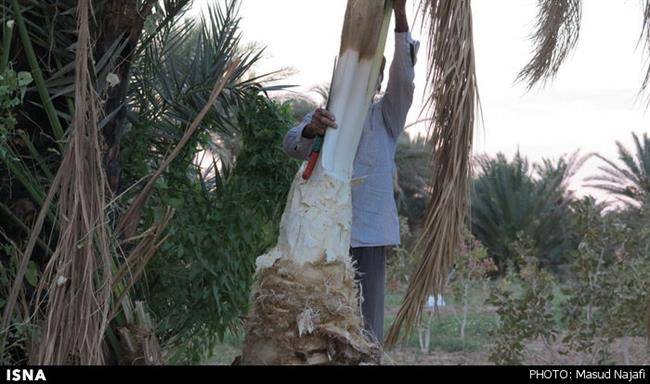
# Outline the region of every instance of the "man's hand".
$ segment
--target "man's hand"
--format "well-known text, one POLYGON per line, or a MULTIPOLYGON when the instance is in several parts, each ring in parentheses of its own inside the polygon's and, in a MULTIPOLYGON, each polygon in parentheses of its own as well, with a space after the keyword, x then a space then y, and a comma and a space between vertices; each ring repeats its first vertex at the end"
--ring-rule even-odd
POLYGON ((313 139, 318 135, 324 135, 327 128, 337 128, 336 120, 334 115, 328 111, 322 108, 318 108, 314 113, 310 122, 305 127, 302 132, 302 136, 309 139, 313 139))
POLYGON ((393 6, 396 20, 396 25, 395 32, 400 33, 408 32, 409 28, 406 13, 406 0, 394 0, 393 6))

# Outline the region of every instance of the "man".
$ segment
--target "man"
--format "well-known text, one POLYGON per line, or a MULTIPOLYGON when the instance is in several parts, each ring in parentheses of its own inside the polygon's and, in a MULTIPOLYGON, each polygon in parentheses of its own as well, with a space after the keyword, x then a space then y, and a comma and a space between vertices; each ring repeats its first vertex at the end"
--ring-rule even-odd
MULTIPOLYGON (((412 102, 414 90, 414 69, 419 43, 411 39, 405 9, 405 0, 395 0, 394 13, 396 18, 395 39, 395 53, 389 74, 387 89, 383 96, 372 103, 366 119, 353 167, 353 179, 363 180, 352 188, 352 202, 353 212, 351 233, 351 255, 357 269, 357 278, 360 282, 363 300, 362 310, 366 328, 381 342, 383 338, 385 271, 387 254, 390 248, 400 243, 399 223, 393 188, 393 177, 396 171, 394 160, 398 137, 403 132, 408 112, 412 102)), ((328 110, 318 109, 306 116, 302 123, 290 130, 284 138, 284 150, 288 155, 305 160, 310 154, 314 138, 318 135, 323 135, 328 128, 336 128, 336 118, 328 110)), ((384 58, 378 83, 377 92, 381 89, 385 64, 384 58)))

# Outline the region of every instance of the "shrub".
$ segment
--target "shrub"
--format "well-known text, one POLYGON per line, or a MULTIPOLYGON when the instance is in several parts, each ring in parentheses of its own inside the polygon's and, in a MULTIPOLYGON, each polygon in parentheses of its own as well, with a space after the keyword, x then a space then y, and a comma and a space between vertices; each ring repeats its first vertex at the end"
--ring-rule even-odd
POLYGON ((540 337, 555 359, 559 358, 552 346, 559 329, 563 328, 560 355, 572 353, 586 364, 603 364, 612 362, 611 344, 616 339, 620 339, 624 363, 630 364, 629 342, 631 337, 644 336, 648 319, 650 284, 647 277, 650 273, 650 231, 646 228, 650 212, 647 208, 604 212, 604 206, 597 204, 593 198, 589 197, 573 203, 574 219, 572 225, 574 235, 579 243, 577 250, 571 253, 568 276, 561 291, 564 297, 558 308, 560 317, 554 319, 551 305, 553 298, 552 290, 554 279, 548 272, 540 268, 534 257, 535 250, 531 242, 522 237, 512 246, 522 262, 518 268, 510 268, 509 273, 492 291, 488 303, 495 305, 500 319, 498 328, 493 331, 494 344, 491 350, 491 358, 493 362, 509 364, 521 363, 526 349, 526 343, 540 337))
POLYGON ((252 96, 238 114, 237 120, 241 138, 241 149, 237 155, 233 171, 214 174, 211 180, 204 178, 200 169, 175 169, 158 184, 147 213, 150 221, 162 212, 156 207, 173 206, 177 211, 168 231, 168 238, 148 268, 146 283, 140 287, 159 322, 158 336, 175 350, 170 360, 174 362, 199 361, 208 355, 215 343, 222 338, 227 330, 236 331, 240 316, 247 312, 249 292, 253 277, 255 258, 271 246, 277 237, 277 227, 291 181, 299 164, 283 154, 281 144, 284 133, 293 122, 289 107, 271 101, 262 96, 252 96))
POLYGON ((397 291, 403 286, 407 285, 417 265, 417 257, 412 251, 409 245, 413 242, 413 238, 407 218, 399 215, 400 229, 400 234, 401 244, 393 248, 387 260, 387 284, 390 291, 397 291))
POLYGON ((550 273, 541 268, 531 240, 520 234, 518 239, 511 247, 516 252, 519 272, 513 272, 514 268, 509 269, 510 273, 500 281, 491 292, 487 302, 496 307, 496 311, 499 316, 498 326, 492 331, 493 343, 490 350, 490 361, 499 364, 521 364, 526 350, 525 342, 541 338, 547 350, 552 351, 552 346, 558 333, 552 312, 553 290, 553 278, 550 273))
POLYGON ((466 233, 464 241, 459 251, 451 274, 449 286, 449 291, 454 300, 455 306, 463 309, 459 316, 459 330, 461 341, 464 347, 466 342, 465 333, 468 317, 468 312, 470 305, 470 294, 471 290, 481 283, 485 283, 488 276, 497 270, 496 266, 493 261, 489 256, 486 249, 470 233, 466 233))
MULTIPOLYGON (((573 261, 570 266, 571 276, 563 292, 568 298, 563 307, 563 319, 568 331, 563 341, 569 349, 583 353, 585 363, 607 363, 611 357, 609 347, 614 338, 624 338, 644 335, 645 316, 650 288, 647 277, 650 272, 650 260, 648 253, 649 242, 648 231, 639 219, 643 217, 648 218, 647 212, 631 211, 603 213, 602 207, 597 205, 593 198, 586 198, 575 205, 576 215, 575 229, 580 241, 577 251, 573 253, 573 261)), ((629 360, 627 347, 624 342, 624 359, 629 360)))

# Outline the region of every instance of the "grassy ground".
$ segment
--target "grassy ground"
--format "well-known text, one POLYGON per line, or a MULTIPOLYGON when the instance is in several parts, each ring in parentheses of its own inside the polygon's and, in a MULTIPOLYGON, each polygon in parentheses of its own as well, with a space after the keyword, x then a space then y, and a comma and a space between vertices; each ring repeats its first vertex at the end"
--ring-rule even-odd
MULTIPOLYGON (((437 312, 428 313, 420 330, 423 333, 428 326, 430 334, 430 348, 439 349, 451 352, 462 350, 475 351, 483 349, 489 341, 488 331, 495 326, 497 319, 496 314, 481 304, 482 298, 472 296, 470 303, 465 332, 465 340, 461 339, 460 332, 462 309, 446 298, 447 305, 439 308, 437 312)), ((402 294, 388 293, 386 299, 385 331, 387 331, 392 324, 401 303, 402 294)), ((420 336, 414 332, 402 347, 420 348, 420 336)))

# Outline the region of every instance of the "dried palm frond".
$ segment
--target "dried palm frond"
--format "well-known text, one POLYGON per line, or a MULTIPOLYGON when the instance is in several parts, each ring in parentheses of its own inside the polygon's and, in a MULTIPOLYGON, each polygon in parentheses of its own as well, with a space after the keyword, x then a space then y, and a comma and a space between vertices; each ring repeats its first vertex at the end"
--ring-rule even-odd
POLYGON ((442 292, 451 266, 454 252, 460 241, 464 224, 468 215, 470 156, 478 98, 473 41, 473 30, 470 0, 422 0, 419 8, 429 37, 428 50, 429 54, 427 84, 430 93, 426 101, 432 118, 429 128, 430 144, 434 154, 432 161, 432 187, 422 234, 413 250, 422 257, 409 286, 405 299, 387 336, 386 345, 390 346, 397 342, 401 329, 410 332, 420 319, 425 302, 430 294, 442 292))
POLYGON ((33 352, 32 361, 38 364, 65 364, 70 362, 85 364, 102 364, 104 360, 102 347, 105 333, 109 323, 109 315, 112 292, 112 266, 111 231, 105 213, 106 191, 106 179, 102 166, 100 136, 98 124, 100 111, 97 95, 93 87, 90 65, 91 55, 91 43, 89 27, 89 0, 79 0, 77 7, 78 29, 76 57, 74 114, 66 151, 58 174, 60 178, 59 193, 59 209, 60 233, 57 247, 45 268, 36 293, 36 317, 42 326, 39 347, 33 352), (39 304, 45 293, 47 297, 41 320, 39 304))
POLYGON ((517 80, 526 82, 529 89, 536 85, 540 81, 545 81, 554 77, 569 54, 575 47, 579 37, 582 12, 582 0, 538 0, 538 13, 536 27, 531 39, 535 45, 534 56, 519 74, 517 80))
MULTIPOLYGON (((15 305, 23 285, 23 279, 26 273, 29 262, 34 249, 39 239, 39 235, 43 227, 46 218, 60 184, 62 175, 64 170, 60 168, 52 181, 52 185, 42 205, 38 216, 31 231, 25 250, 22 254, 10 292, 4 307, 2 322, 2 330, 6 330, 14 313, 15 305)), ((0 340, 0 349, 4 349, 8 332, 2 332, 2 337, 0 340)))
POLYGON ((117 330, 122 341, 123 355, 118 358, 122 361, 132 365, 162 365, 164 362, 160 345, 155 335, 154 331, 156 327, 145 307, 144 302, 138 300, 133 304, 129 301, 125 301, 122 306, 122 312, 127 320, 127 324, 117 330))
POLYGON ((117 357, 121 363, 131 365, 135 364, 160 365, 164 363, 161 348, 155 333, 156 326, 147 312, 142 301, 136 301, 134 310, 134 304, 129 294, 135 284, 144 272, 144 268, 157 252, 168 237, 164 235, 166 229, 174 214, 174 209, 168 208, 162 217, 138 237, 140 241, 130 252, 128 257, 116 271, 112 289, 116 298, 112 304, 112 309, 109 316, 109 320, 113 321, 118 314, 122 314, 124 322, 114 321, 121 341, 122 353, 117 357))

